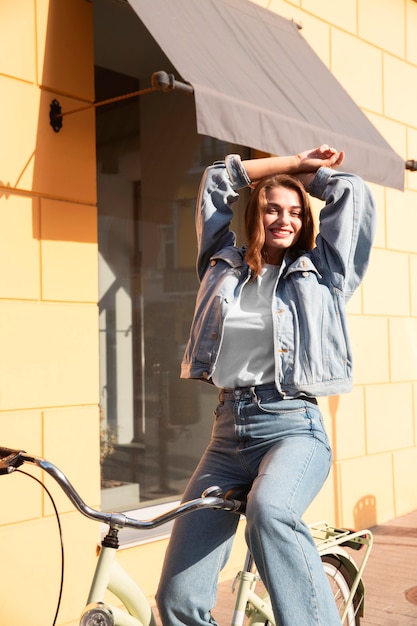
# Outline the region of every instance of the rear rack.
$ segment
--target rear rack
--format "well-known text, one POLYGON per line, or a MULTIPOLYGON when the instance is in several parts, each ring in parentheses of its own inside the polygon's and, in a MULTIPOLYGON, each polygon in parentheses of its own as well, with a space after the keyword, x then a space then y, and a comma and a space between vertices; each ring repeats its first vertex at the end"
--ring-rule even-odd
POLYGON ((364 545, 371 549, 373 541, 373 536, 371 531, 367 529, 358 531, 334 527, 323 521, 315 523, 309 526, 310 530, 318 548, 319 552, 323 551, 337 545, 348 547, 354 550, 360 550, 364 545))

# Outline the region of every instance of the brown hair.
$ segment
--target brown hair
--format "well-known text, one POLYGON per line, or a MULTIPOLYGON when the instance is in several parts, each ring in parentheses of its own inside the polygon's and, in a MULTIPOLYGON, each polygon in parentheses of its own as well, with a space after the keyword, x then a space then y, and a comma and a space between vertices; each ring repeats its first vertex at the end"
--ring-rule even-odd
POLYGON ((266 259, 264 253, 265 233, 263 223, 263 218, 267 205, 267 192, 273 188, 281 186, 296 191, 299 197, 302 208, 302 227, 296 246, 301 250, 311 250, 314 246, 314 225, 309 196, 301 182, 297 178, 284 174, 264 178, 257 184, 250 197, 245 212, 245 228, 248 245, 245 255, 245 260, 252 271, 252 277, 258 276, 266 259))

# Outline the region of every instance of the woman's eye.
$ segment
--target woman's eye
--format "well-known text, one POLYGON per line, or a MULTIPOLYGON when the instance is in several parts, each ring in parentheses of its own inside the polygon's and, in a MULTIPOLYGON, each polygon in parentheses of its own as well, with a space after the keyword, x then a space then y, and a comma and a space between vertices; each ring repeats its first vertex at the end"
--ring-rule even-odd
POLYGON ((296 209, 288 210, 287 212, 275 207, 267 207, 265 212, 267 213, 265 214, 271 215, 278 216, 282 214, 288 214, 292 217, 302 219, 302 210, 300 209, 296 209))

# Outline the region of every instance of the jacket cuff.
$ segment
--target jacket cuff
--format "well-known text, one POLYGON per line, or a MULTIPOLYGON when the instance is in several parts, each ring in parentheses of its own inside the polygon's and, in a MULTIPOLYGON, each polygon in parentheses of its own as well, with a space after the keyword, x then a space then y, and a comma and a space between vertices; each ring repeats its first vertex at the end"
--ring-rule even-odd
POLYGON ((328 180, 332 174, 338 172, 332 168, 322 167, 317 170, 316 174, 308 186, 308 192, 313 196, 320 199, 324 199, 324 194, 327 186, 328 180))
POLYGON ((250 180, 242 163, 240 155, 235 154, 230 154, 225 157, 225 167, 232 185, 234 189, 239 189, 247 186, 251 184, 251 180, 250 180))

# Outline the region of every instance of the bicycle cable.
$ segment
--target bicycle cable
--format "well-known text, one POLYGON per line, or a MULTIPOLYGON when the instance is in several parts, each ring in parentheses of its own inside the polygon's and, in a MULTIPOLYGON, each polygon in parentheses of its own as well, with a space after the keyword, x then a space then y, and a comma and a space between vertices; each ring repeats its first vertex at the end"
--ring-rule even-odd
POLYGON ((49 497, 49 498, 54 510, 59 532, 60 543, 61 553, 61 573, 59 593, 58 598, 56 610, 52 626, 55 626, 60 608, 62 598, 64 578, 64 550, 62 528, 60 519, 56 504, 51 493, 44 483, 40 480, 31 474, 23 470, 17 469, 16 472, 23 474, 31 478, 41 485, 49 497))

